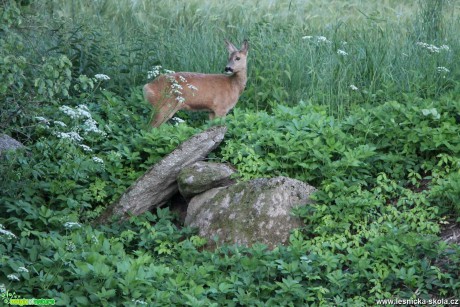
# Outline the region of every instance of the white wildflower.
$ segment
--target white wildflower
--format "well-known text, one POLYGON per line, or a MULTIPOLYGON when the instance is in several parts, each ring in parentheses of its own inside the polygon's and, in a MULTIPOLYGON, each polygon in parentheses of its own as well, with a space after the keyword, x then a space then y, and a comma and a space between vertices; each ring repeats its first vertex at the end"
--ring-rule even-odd
POLYGON ((316 38, 317 42, 326 43, 331 43, 331 41, 330 41, 324 36, 317 36, 316 38))
POLYGON ((96 74, 95 77, 96 79, 101 80, 110 80, 110 77, 104 74, 96 74))
POLYGON ((99 242, 98 238, 94 235, 92 235, 91 240, 91 241, 93 244, 97 244, 99 242))
POLYGON ((174 117, 171 119, 177 123, 183 123, 186 122, 182 119, 178 117, 174 117))
POLYGON ((177 102, 181 104, 185 102, 185 98, 181 96, 177 96, 176 99, 177 102))
POLYGON ((99 134, 106 134, 98 128, 97 123, 94 119, 90 118, 85 121, 83 125, 83 129, 87 132, 93 132, 99 134))
POLYGON ((171 85, 172 90, 173 89, 182 90, 183 88, 179 83, 175 82, 174 81, 171 85))
POLYGON ((61 121, 53 121, 54 124, 62 127, 66 127, 67 125, 61 121))
POLYGON ((449 51, 450 49, 451 48, 447 45, 441 45, 439 48, 439 49, 449 51))
POLYGON ((18 272, 27 272, 25 273, 29 272, 27 268, 23 267, 19 267, 17 271, 18 272))
POLYGON ((88 146, 83 144, 79 144, 80 147, 86 152, 92 152, 92 149, 88 146))
POLYGON ((77 114, 74 109, 67 106, 63 106, 59 107, 59 110, 73 119, 77 118, 77 114))
POLYGON ((347 56, 348 54, 346 51, 339 49, 337 50, 337 54, 343 56, 347 56))
POLYGON ((132 302, 134 302, 134 304, 146 305, 148 304, 144 301, 140 300, 136 300, 132 299, 132 302))
POLYGON ((358 90, 358 86, 357 88, 356 86, 352 84, 349 86, 351 90, 356 91, 358 90))
POLYGON ((104 164, 104 163, 103 159, 102 159, 98 157, 93 157, 92 160, 97 163, 104 164))
POLYGON ((430 109, 423 109, 421 110, 423 115, 426 116, 432 116, 434 119, 439 120, 441 115, 438 112, 436 108, 432 108, 430 109))
POLYGON ((314 42, 318 43, 316 44, 323 43, 331 43, 330 39, 329 41, 325 36, 303 36, 302 39, 309 40, 315 39, 314 40, 314 42))
POLYGON ((18 276, 14 274, 10 274, 8 276, 7 274, 7 278, 10 280, 15 281, 20 281, 20 280, 18 276))
POLYGON ((77 222, 67 222, 63 224, 64 228, 69 229, 77 228, 81 228, 81 224, 80 224, 77 222))
POLYGON ((61 132, 56 132, 55 135, 59 138, 64 139, 68 139, 72 141, 77 142, 77 143, 82 141, 84 139, 76 132, 67 132, 69 133, 61 132))
POLYGON ((4 228, 2 224, 0 224, 0 235, 4 235, 10 238, 16 238, 16 235, 15 235, 11 232, 5 229, 4 228))
POLYGON ((152 70, 147 72, 147 78, 149 79, 157 77, 160 73, 160 71, 162 67, 161 65, 157 65, 152 68, 152 70))
POLYGON ((198 88, 191 84, 187 84, 187 87, 193 91, 197 91, 198 89, 198 88))
POLYGON ((67 242, 66 245, 66 250, 72 252, 76 251, 76 245, 72 242, 67 242))
POLYGON ((428 50, 429 52, 434 53, 439 53, 442 51, 449 51, 450 49, 451 48, 447 45, 443 45, 439 47, 438 47, 434 45, 422 42, 417 42, 416 45, 417 45, 428 50))
POLYGON ((35 118, 35 119, 46 124, 47 125, 49 124, 49 120, 43 117, 39 116, 38 116, 36 117, 35 118))
POLYGON ((182 83, 186 83, 188 81, 181 75, 179 75, 179 78, 182 83))
POLYGON ((78 105, 76 109, 77 113, 79 116, 80 117, 88 118, 92 118, 91 113, 89 111, 88 107, 85 105, 81 105, 83 104, 79 105, 78 105))
POLYGON ((167 74, 173 74, 176 72, 171 70, 165 69, 164 69, 164 73, 167 74))
POLYGON ((437 72, 442 73, 448 73, 451 71, 445 67, 439 66, 441 67, 437 67, 437 72))

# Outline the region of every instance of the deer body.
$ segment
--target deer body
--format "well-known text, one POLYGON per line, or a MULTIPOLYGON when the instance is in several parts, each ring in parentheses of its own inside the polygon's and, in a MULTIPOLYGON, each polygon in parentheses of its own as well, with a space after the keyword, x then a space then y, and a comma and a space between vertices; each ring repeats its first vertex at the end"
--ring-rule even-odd
POLYGON ((156 128, 168 120, 179 110, 186 110, 197 111, 204 110, 209 112, 209 118, 224 117, 236 104, 245 87, 247 79, 246 59, 247 55, 248 45, 247 40, 240 51, 231 42, 226 41, 229 57, 227 65, 225 69, 226 74, 208 74, 184 72, 162 75, 144 86, 144 96, 151 103, 155 110, 155 114, 152 124, 156 128))

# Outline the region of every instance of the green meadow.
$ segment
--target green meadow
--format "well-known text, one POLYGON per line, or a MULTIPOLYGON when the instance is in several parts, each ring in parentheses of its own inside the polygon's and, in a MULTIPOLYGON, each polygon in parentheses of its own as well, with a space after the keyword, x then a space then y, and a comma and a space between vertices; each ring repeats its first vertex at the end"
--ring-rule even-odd
POLYGON ((373 306, 386 299, 408 304, 436 303, 447 307, 460 298, 460 39, 460 4, 454 0, 312 1, 124 0, 0 0, 0 131, 25 144, 25 149, 0 153, 0 299, 7 305, 11 299, 50 299, 60 306, 373 306), (214 125, 227 125, 225 140, 207 159, 234 165, 243 180, 261 177, 289 176, 317 187, 313 205, 301 206, 292 213, 304 220, 304 226, 292 232, 288 244, 271 250, 259 243, 251 247, 220 245, 211 250, 195 230, 181 225, 177 215, 166 207, 122 222, 95 226, 95 219, 147 170, 189 137, 214 125), (142 89, 155 65, 169 70, 211 73, 223 72, 227 59, 224 38, 240 46, 245 38, 249 41, 247 86, 235 108, 223 119, 208 121, 206 113, 178 112, 185 123, 168 123, 155 130, 149 126, 154 110, 143 98, 142 89))

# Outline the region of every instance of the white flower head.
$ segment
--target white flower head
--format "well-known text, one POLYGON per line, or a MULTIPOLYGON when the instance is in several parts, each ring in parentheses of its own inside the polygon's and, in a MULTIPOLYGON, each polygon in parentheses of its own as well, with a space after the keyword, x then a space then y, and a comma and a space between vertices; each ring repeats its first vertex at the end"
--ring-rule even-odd
POLYGON ((81 228, 81 224, 80 224, 77 222, 67 222, 63 224, 64 228, 68 229, 81 228))
POLYGON ((176 99, 177 102, 181 104, 183 104, 185 102, 185 98, 181 96, 177 96, 176 99))
POLYGON ((149 79, 157 77, 160 73, 160 71, 162 67, 161 65, 157 65, 152 68, 152 70, 147 72, 147 78, 149 79))
POLYGON ((347 56, 348 54, 346 51, 339 49, 337 50, 337 54, 343 56, 347 56))
POLYGON ((132 299, 132 303, 133 301, 135 305, 139 304, 140 305, 147 305, 147 303, 145 301, 136 299, 137 300, 132 299))
POLYGON ((53 121, 54 124, 61 127, 67 127, 67 125, 61 121, 53 121))
POLYGON ((96 74, 95 77, 98 81, 99 80, 105 81, 110 80, 110 77, 104 74, 96 74))
POLYGON ((29 272, 27 268, 23 267, 19 267, 17 271, 18 272, 27 272, 25 273, 29 272))
POLYGON ((451 71, 445 67, 441 66, 439 67, 437 67, 437 72, 442 73, 448 73, 451 71))
POLYGON ((191 84, 187 84, 187 87, 193 91, 198 91, 198 88, 191 84))
POLYGON ((82 141, 84 139, 77 133, 79 132, 67 132, 69 133, 61 132, 55 132, 57 133, 53 133, 59 138, 64 139, 68 139, 72 141, 77 143, 82 141))
POLYGON ((104 163, 103 159, 102 159, 98 157, 93 157, 92 160, 97 163, 104 164, 104 163))
POLYGON ((16 235, 15 235, 11 232, 5 229, 4 228, 2 224, 0 224, 0 236, 3 236, 4 235, 8 237, 9 238, 16 238, 16 235))
POLYGON ((429 52, 434 53, 439 53, 442 51, 449 51, 450 49, 451 48, 447 45, 441 45, 440 47, 430 44, 422 42, 418 42, 415 44, 429 51, 429 52))
POLYGON ((449 51, 450 49, 451 48, 447 45, 441 45, 439 48, 442 50, 449 51))
POLYGON ((8 276, 7 274, 7 278, 10 280, 15 281, 20 281, 20 280, 18 276, 14 274, 10 274, 8 276))
POLYGON ((35 119, 42 123, 47 124, 45 125, 49 125, 49 120, 43 117, 39 116, 35 117, 35 119))
POLYGON ((349 87, 350 89, 354 91, 358 91, 358 87, 354 86, 356 85, 351 84, 349 87))
POLYGON ((72 242, 67 242, 66 245, 66 250, 72 252, 76 251, 76 245, 72 242))
POLYGON ((93 132, 95 133, 104 135, 105 133, 101 130, 98 128, 97 123, 94 119, 90 118, 85 121, 83 125, 83 130, 84 128, 85 132, 93 132))

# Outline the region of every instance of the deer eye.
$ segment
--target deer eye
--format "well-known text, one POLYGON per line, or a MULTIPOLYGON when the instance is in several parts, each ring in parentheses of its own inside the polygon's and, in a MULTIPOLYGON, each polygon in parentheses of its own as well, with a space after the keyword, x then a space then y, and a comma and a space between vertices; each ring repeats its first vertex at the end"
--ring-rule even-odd
POLYGON ((237 62, 238 61, 240 60, 240 57, 237 57, 235 58, 237 62))

